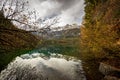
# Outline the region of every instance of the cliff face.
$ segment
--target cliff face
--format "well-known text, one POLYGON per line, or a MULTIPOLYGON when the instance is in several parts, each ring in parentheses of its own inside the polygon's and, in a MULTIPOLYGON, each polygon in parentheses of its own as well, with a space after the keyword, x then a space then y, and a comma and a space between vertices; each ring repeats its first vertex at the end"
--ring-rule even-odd
MULTIPOLYGON (((83 25, 85 26, 81 27, 81 39, 80 43, 81 47, 81 55, 84 61, 87 63, 87 61, 91 62, 91 65, 87 65, 88 68, 85 68, 87 72, 86 73, 90 76, 88 80, 101 80, 100 77, 90 77, 97 74, 95 73, 99 73, 99 71, 93 72, 90 69, 94 66, 92 65, 96 66, 95 64, 97 61, 98 64, 95 70, 94 68, 93 71, 98 70, 99 65, 99 61, 105 62, 107 60, 106 64, 107 63, 111 65, 116 67, 120 67, 120 33, 120 0, 85 0, 86 4, 85 11, 85 14, 86 12, 83 25), (92 61, 96 61, 96 62, 93 62, 92 64, 92 61), (117 61, 114 61, 115 60, 117 61), (113 63, 114 62, 116 63, 113 63)), ((86 67, 86 64, 85 65, 86 67)))

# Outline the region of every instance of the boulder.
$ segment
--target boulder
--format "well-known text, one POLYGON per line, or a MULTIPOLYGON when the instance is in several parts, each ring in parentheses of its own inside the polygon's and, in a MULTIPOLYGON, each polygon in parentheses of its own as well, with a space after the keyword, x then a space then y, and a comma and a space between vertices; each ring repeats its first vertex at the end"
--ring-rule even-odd
POLYGON ((104 77, 105 79, 106 80, 120 80, 120 73, 120 69, 117 68, 108 64, 104 63, 101 62, 99 67, 99 71, 104 75, 106 76, 104 77), (119 79, 118 79, 118 78, 119 78, 119 79))
POLYGON ((120 78, 118 79, 117 77, 111 76, 105 76, 103 80, 120 80, 120 78))

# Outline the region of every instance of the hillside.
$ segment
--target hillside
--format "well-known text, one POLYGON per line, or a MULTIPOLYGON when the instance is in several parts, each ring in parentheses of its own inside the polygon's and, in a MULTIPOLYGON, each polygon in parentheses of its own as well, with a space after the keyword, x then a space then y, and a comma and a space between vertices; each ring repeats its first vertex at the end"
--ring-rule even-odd
POLYGON ((72 28, 74 29, 69 29, 57 31, 53 31, 49 34, 48 35, 47 39, 49 36, 49 38, 54 39, 67 38, 69 38, 78 37, 80 32, 79 28, 72 28))
POLYGON ((117 68, 120 68, 120 0, 85 0, 86 7, 85 8, 85 14, 86 12, 83 23, 83 27, 81 27, 81 39, 80 43, 81 47, 81 55, 84 62, 85 60, 85 67, 86 73, 88 77, 88 80, 101 80, 102 76, 100 72, 98 70, 100 61, 101 62, 103 62, 109 65, 113 66, 117 68))
POLYGON ((52 39, 50 40, 54 39, 58 39, 69 38, 79 37, 80 35, 80 31, 78 25, 77 27, 73 27, 73 29, 70 25, 70 28, 62 27, 58 30, 50 29, 52 30, 47 31, 44 33, 37 32, 33 32, 33 34, 37 35, 42 38, 45 39, 52 39))
POLYGON ((25 30, 18 29, 17 27, 13 25, 11 21, 7 19, 6 20, 1 12, 0 15, 0 70, 8 64, 12 59, 18 55, 25 53, 30 50, 32 49, 38 44, 39 40, 38 38, 30 33, 25 31, 25 30))
POLYGON ((34 36, 30 33, 26 31, 19 29, 15 26, 7 19, 5 19, 3 15, 0 15, 0 51, 3 50, 15 49, 18 48, 18 49, 23 48, 31 48, 35 47, 38 41, 37 37, 34 36))

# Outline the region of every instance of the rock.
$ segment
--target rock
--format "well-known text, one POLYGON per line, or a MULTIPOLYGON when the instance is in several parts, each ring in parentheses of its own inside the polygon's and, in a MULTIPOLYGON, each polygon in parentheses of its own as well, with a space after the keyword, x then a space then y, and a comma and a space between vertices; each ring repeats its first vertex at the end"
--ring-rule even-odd
POLYGON ((117 68, 107 64, 101 62, 99 67, 99 71, 104 75, 105 75, 105 80, 120 80, 120 79, 117 78, 120 78, 120 69, 117 68))
POLYGON ((103 80, 120 80, 120 78, 118 79, 117 77, 111 76, 105 76, 103 80))

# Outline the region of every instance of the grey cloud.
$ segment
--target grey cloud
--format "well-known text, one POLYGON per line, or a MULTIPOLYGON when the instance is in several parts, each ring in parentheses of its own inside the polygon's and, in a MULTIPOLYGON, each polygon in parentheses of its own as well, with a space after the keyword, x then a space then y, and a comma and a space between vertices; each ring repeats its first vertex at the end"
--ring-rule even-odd
POLYGON ((80 23, 84 14, 84 0, 30 0, 31 4, 30 4, 33 8, 37 8, 35 9, 40 13, 40 17, 47 18, 53 18, 58 16, 59 18, 60 16, 60 24, 64 24, 62 25, 76 23, 80 23))
POLYGON ((63 9, 67 9, 73 6, 75 5, 73 4, 76 4, 78 0, 52 0, 52 1, 60 3, 62 5, 61 8, 63 9))

